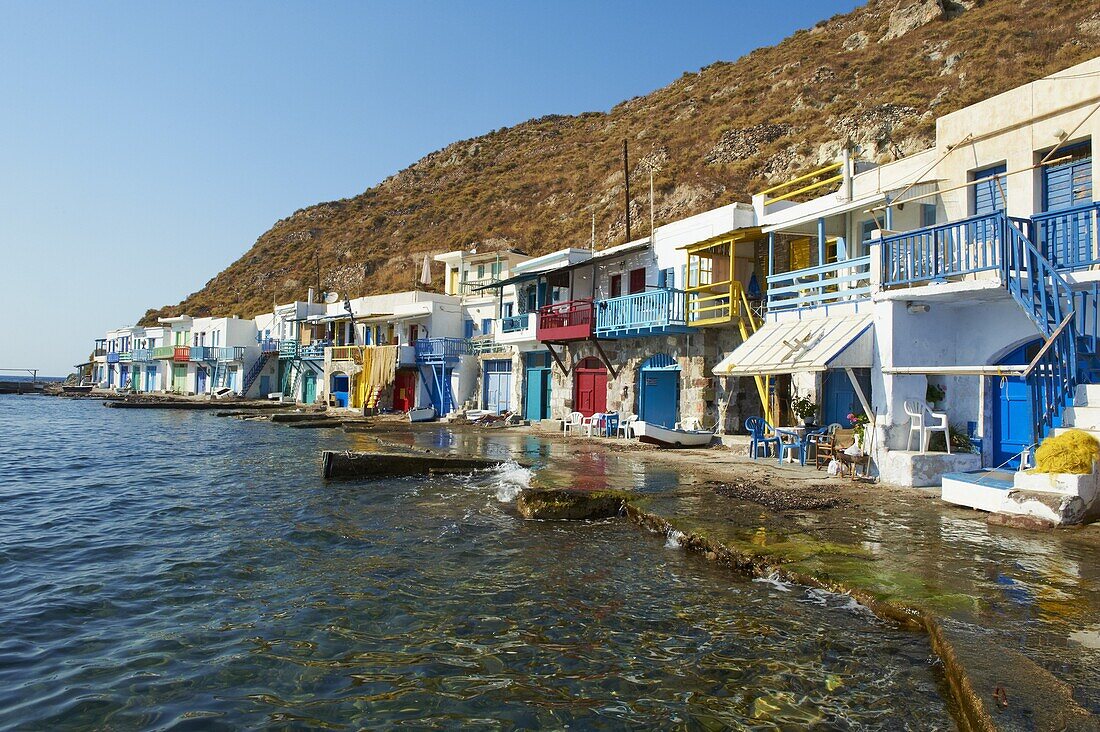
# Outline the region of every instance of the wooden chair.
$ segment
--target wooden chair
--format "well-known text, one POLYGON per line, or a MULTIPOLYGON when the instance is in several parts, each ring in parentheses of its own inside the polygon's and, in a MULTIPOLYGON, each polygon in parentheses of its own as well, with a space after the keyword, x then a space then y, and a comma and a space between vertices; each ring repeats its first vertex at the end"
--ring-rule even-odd
POLYGON ((854 442, 854 433, 850 430, 841 430, 837 424, 834 430, 834 425, 830 425, 824 434, 818 437, 815 444, 815 468, 820 469, 827 466, 834 459, 838 459, 839 454, 854 442))

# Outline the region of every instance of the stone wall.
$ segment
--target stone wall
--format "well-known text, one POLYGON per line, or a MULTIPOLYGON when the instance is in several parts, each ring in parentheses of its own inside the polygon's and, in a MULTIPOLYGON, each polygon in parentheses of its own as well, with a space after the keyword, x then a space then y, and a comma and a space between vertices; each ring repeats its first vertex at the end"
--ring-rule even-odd
MULTIPOLYGON (((680 368, 679 416, 681 420, 696 418, 709 427, 724 417, 725 431, 738 431, 743 418, 760 412, 752 379, 722 379, 712 376, 712 367, 740 342, 740 333, 730 328, 705 329, 691 334, 643 337, 599 342, 608 359, 619 370, 616 376, 608 376, 607 408, 623 415, 639 413, 639 370, 644 362, 655 354, 664 353, 673 358, 680 368)), ((560 418, 573 411, 573 378, 555 365, 552 370, 551 417, 560 418)), ((577 342, 567 348, 557 347, 562 360, 570 370, 587 356, 600 357, 596 348, 591 342, 577 342)))

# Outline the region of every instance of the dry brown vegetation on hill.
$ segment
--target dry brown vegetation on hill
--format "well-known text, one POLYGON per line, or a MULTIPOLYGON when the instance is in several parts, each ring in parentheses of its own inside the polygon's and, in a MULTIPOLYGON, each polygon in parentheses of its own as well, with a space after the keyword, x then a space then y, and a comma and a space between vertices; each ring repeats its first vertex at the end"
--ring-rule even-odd
POLYGON ((933 141, 934 117, 1095 56, 1100 43, 1100 13, 1092 0, 872 0, 865 6, 798 32, 774 47, 760 48, 734 62, 717 62, 651 93, 620 103, 609 112, 545 117, 453 144, 428 156, 358 196, 303 208, 263 233, 248 252, 180 304, 146 312, 144 323, 170 313, 256 315, 278 302, 302 299, 315 280, 315 252, 319 253, 322 287, 356 295, 411 287, 424 256, 481 242, 482 250, 515 245, 534 255, 589 241, 592 211, 596 212, 597 247, 624 240, 622 139, 631 146, 632 217, 648 226, 648 169, 657 167, 655 204, 658 223, 750 197, 751 192, 801 169, 831 160, 847 141, 858 145, 865 159, 887 160, 922 149, 933 141))

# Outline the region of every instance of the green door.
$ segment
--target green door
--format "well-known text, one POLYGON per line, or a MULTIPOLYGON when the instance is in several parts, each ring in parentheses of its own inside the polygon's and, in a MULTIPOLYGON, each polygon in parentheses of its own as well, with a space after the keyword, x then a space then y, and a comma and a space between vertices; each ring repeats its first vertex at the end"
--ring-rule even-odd
POLYGON ((316 398, 316 374, 311 370, 303 376, 304 386, 303 390, 304 392, 303 401, 307 404, 313 404, 316 398))
POLYGON ((172 391, 184 391, 186 386, 187 366, 184 364, 173 364, 172 369, 172 391))

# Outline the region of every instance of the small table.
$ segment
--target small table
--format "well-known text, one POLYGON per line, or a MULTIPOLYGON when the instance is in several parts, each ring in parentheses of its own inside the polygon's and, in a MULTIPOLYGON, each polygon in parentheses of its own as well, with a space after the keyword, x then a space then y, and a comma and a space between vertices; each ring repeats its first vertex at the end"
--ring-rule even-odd
MULTIPOLYGON (((796 443, 802 440, 806 431, 806 427, 802 426, 796 427, 788 427, 776 428, 775 432, 781 441, 791 443, 796 443), (785 437, 794 439, 784 439, 785 437)), ((788 451, 786 462, 793 464, 795 461, 793 451, 788 451)))
POLYGON ((618 431, 620 416, 616 413, 607 413, 603 415, 604 433, 606 437, 615 437, 618 431))

